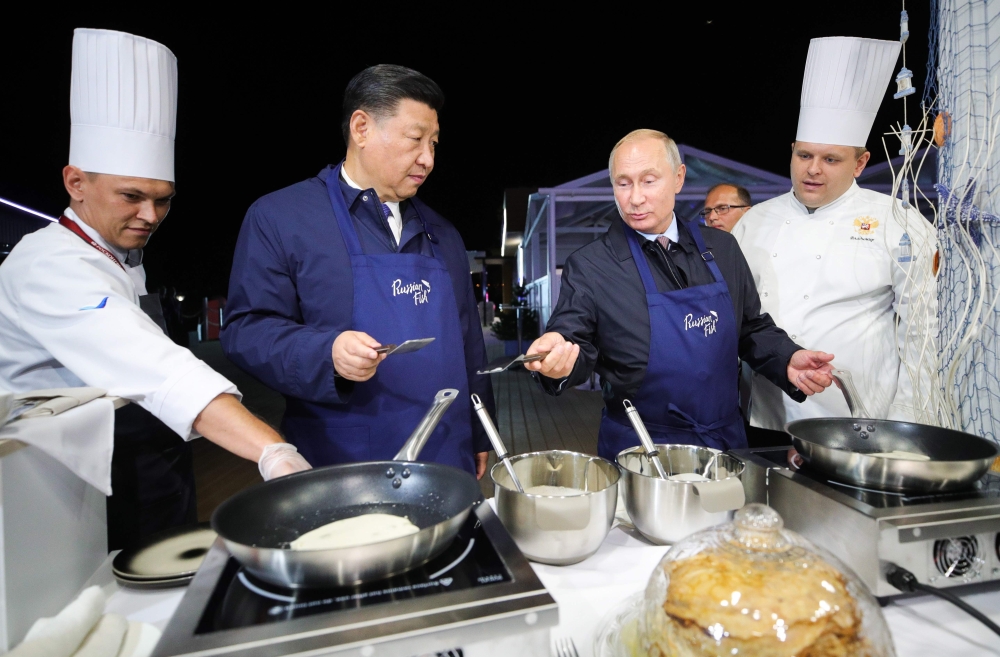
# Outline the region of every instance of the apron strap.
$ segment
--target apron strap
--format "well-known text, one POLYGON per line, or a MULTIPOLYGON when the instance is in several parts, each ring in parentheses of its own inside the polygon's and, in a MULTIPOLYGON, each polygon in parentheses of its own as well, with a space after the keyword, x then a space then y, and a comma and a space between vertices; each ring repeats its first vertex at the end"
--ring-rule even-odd
POLYGON ((681 224, 686 228, 694 240, 699 252, 712 274, 716 283, 726 283, 712 253, 707 249, 699 229, 693 222, 689 224, 681 224))
MULTIPOLYGON (((641 278, 647 295, 659 293, 647 261, 640 246, 638 233, 632 229, 622 220, 623 225, 632 255, 641 278)), ((698 229, 692 224, 688 224, 675 218, 680 224, 679 229, 686 229, 694 240, 700 254, 713 276, 715 283, 726 283, 712 253, 708 250, 698 229)))
POLYGON ((673 426, 661 426, 647 423, 647 426, 655 431, 669 432, 670 429, 680 429, 689 431, 698 435, 706 445, 711 443, 705 438, 714 438, 716 442, 720 442, 730 449, 734 447, 719 430, 741 420, 738 406, 731 415, 709 425, 703 425, 672 403, 668 403, 667 408, 669 416, 677 423, 673 426))
POLYGON ((327 189, 340 230, 350 255, 363 255, 363 251, 349 211, 340 188, 340 173, 343 166, 343 161, 327 173, 326 180, 327 189))

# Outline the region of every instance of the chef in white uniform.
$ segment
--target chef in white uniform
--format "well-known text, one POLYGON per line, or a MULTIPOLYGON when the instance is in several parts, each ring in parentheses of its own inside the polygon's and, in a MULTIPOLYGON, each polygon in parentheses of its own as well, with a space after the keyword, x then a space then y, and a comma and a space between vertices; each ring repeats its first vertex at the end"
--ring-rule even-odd
POLYGON ((189 440, 202 435, 238 455, 258 462, 264 479, 310 468, 307 462, 272 429, 241 406, 237 387, 165 335, 157 295, 147 295, 140 250, 167 215, 174 192, 174 145, 177 85, 176 58, 167 48, 148 39, 106 30, 77 29, 74 36, 71 99, 72 122, 69 161, 62 174, 71 203, 59 221, 21 239, 0 269, 0 388, 15 392, 82 386, 98 387, 133 402, 116 413, 109 505, 109 549, 131 546, 151 532, 195 520, 189 440))
MULTIPOLYGON (((862 402, 872 417, 913 421, 916 416, 912 377, 920 366, 918 351, 932 335, 935 303, 932 264, 934 251, 932 226, 911 207, 892 197, 860 188, 854 180, 863 170, 871 154, 864 148, 899 54, 900 43, 856 38, 836 37, 811 40, 807 59, 796 140, 792 146, 791 175, 794 187, 789 193, 753 207, 733 229, 754 276, 762 307, 791 338, 808 349, 822 348, 837 355, 833 366, 851 371, 862 402)), ((801 418, 850 416, 843 394, 833 387, 796 404, 766 379, 754 375, 751 399, 751 426, 781 431, 785 423, 801 418)))

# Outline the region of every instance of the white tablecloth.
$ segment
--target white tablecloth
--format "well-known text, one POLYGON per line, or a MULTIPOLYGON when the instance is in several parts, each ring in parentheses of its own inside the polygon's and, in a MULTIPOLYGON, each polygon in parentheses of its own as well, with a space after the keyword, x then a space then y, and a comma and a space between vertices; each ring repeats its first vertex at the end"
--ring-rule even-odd
MULTIPOLYGON (((566 636, 573 638, 581 657, 592 657, 593 642, 605 619, 625 600, 635 593, 643 590, 650 574, 668 548, 651 545, 640 537, 616 525, 595 555, 578 564, 562 567, 533 564, 533 568, 559 605, 560 625, 553 630, 553 639, 566 636)), ((1000 657, 1000 639, 977 621, 949 603, 931 597, 921 597, 892 604, 884 610, 895 644, 898 657, 947 656, 978 657, 1000 657)), ((144 592, 119 587, 114 581, 110 567, 113 553, 89 583, 102 585, 108 597, 106 611, 121 614, 132 620, 148 622, 163 630, 180 602, 184 589, 144 592)), ((1000 623, 1000 591, 964 596, 964 600, 1000 623)))

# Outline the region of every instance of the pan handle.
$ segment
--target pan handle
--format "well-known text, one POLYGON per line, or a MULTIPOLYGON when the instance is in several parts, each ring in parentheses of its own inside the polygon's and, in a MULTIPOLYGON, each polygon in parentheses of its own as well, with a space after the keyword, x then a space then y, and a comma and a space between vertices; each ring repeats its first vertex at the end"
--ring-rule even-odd
POLYGON ((439 422, 444 412, 457 397, 460 392, 456 389, 442 389, 435 396, 433 404, 401 449, 395 456, 393 460, 410 461, 415 461, 439 422))
POLYGON ((850 371, 843 369, 833 369, 832 375, 843 393, 850 412, 852 417, 856 419, 861 418, 867 419, 871 418, 861 399, 856 388, 850 371))

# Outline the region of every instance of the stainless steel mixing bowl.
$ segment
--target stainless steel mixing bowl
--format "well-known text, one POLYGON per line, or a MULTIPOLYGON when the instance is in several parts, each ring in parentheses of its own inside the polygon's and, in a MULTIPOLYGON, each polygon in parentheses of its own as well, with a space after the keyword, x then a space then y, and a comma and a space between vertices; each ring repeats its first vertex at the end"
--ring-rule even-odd
POLYGON ((525 556, 533 561, 556 565, 568 565, 582 561, 596 552, 612 526, 617 502, 617 488, 620 477, 619 468, 605 459, 591 455, 568 451, 554 450, 529 453, 509 457, 515 472, 526 492, 536 486, 557 486, 582 490, 583 494, 567 496, 544 495, 517 492, 503 463, 498 463, 491 469, 491 476, 494 482, 497 514, 525 556))
MULTIPOLYGON (((639 446, 621 451, 616 458, 622 472, 622 490, 627 512, 637 530, 652 542, 659 544, 673 543, 695 532, 731 519, 735 509, 715 512, 705 511, 695 482, 663 480, 657 477, 642 447, 639 446)), ((731 455, 712 449, 697 446, 673 444, 657 444, 658 458, 668 475, 701 473, 714 455, 718 454, 715 464, 722 476, 716 479, 723 481, 735 479, 739 481, 744 469, 744 464, 731 455)))

